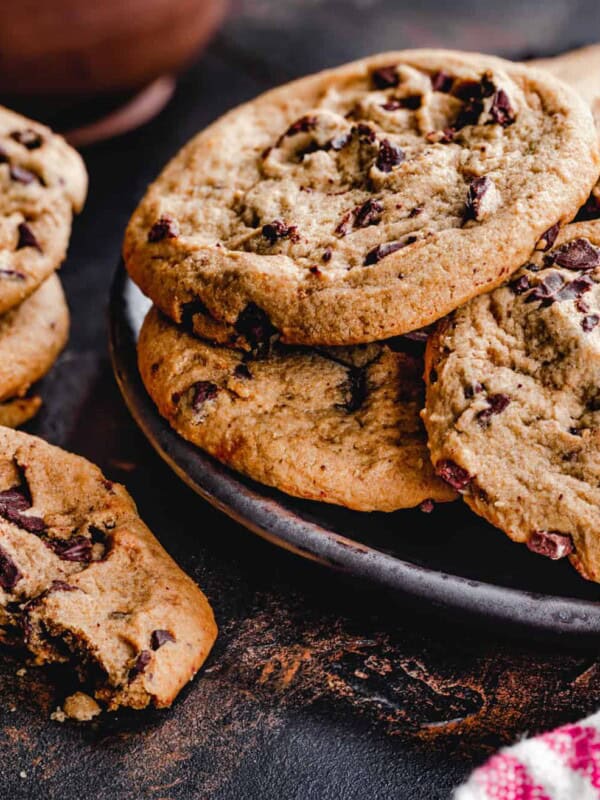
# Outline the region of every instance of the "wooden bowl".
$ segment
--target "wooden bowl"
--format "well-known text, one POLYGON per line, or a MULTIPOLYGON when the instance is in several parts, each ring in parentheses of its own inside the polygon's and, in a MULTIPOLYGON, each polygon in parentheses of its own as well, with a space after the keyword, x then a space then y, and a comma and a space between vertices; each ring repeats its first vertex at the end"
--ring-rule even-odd
POLYGON ((104 0, 97 2, 86 0, 21 0, 0 3, 0 93, 13 95, 86 95, 135 90, 147 85, 159 76, 179 71, 209 38, 224 15, 227 0, 104 0))

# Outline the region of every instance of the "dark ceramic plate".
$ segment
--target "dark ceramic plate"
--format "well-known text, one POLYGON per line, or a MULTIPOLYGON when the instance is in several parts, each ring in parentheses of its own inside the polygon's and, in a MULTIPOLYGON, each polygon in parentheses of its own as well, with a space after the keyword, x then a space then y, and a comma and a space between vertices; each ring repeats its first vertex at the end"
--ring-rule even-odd
POLYGON ((141 382, 136 363, 136 344, 139 327, 150 304, 119 268, 114 281, 111 302, 111 346, 113 365, 118 384, 134 419, 157 452, 180 477, 203 498, 257 534, 304 557, 386 587, 423 607, 434 607, 446 613, 482 617, 492 624, 514 627, 569 642, 583 642, 600 633, 600 586, 582 580, 566 561, 554 563, 510 542, 504 535, 475 516, 460 502, 438 506, 430 515, 416 510, 390 514, 354 512, 317 502, 297 500, 230 471, 177 435, 156 411, 141 382))

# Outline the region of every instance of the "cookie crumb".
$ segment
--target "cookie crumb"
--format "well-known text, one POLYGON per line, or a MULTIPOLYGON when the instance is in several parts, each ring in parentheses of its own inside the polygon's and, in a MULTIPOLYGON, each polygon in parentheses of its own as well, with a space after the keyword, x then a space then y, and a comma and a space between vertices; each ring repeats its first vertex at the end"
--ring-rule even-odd
POLYGON ((101 713, 101 708, 95 700, 87 694, 78 691, 65 699, 63 716, 81 722, 90 721, 101 713))
POLYGON ((56 722, 63 723, 66 719, 66 715, 62 709, 58 705, 53 713, 50 714, 50 719, 56 722))

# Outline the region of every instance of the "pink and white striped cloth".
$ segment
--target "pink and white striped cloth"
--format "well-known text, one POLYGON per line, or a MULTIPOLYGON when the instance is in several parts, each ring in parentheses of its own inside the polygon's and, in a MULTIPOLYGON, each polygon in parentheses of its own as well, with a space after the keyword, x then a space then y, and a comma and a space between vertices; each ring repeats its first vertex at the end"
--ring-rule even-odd
POLYGON ((502 750, 473 772, 467 783, 455 791, 454 800, 600 800, 600 711, 578 723, 566 725, 548 733, 530 739, 526 739, 513 746, 502 750))

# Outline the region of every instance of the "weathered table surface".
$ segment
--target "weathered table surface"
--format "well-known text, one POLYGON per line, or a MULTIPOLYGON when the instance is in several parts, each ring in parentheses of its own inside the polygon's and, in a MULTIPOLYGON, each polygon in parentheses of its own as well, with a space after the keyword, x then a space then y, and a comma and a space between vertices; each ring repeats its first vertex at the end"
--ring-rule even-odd
POLYGON ((235 7, 232 17, 197 64, 181 79, 175 99, 155 121, 137 132, 85 152, 92 186, 86 209, 77 223, 63 276, 72 311, 71 345, 45 383, 46 407, 32 430, 97 462, 111 478, 124 482, 137 500, 143 517, 178 561, 205 589, 216 611, 221 633, 207 666, 170 711, 109 715, 92 725, 57 724, 48 718, 62 695, 55 680, 40 670, 17 671, 22 665, 11 652, 0 651, 0 798, 33 798, 274 798, 449 798, 452 788, 487 754, 521 734, 568 720, 597 707, 600 697, 600 662, 596 655, 501 639, 495 631, 443 626, 403 608, 394 601, 268 545, 204 504, 176 479, 145 442, 123 407, 108 364, 105 308, 124 225, 148 181, 183 142, 222 111, 272 85, 305 72, 377 50, 429 45, 487 50, 516 57, 552 53, 586 41, 600 25, 600 8, 595 1, 521 0, 399 3, 391 0, 250 0, 235 7))

